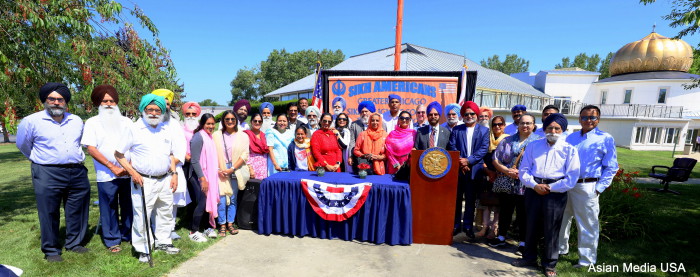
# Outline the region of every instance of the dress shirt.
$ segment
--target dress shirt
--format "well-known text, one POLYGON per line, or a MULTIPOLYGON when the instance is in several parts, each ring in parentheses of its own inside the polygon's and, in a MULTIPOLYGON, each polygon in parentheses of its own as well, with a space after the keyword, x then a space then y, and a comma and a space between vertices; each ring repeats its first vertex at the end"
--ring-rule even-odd
POLYGON ((83 122, 78 116, 65 112, 62 122, 57 122, 44 110, 30 115, 24 118, 19 124, 16 139, 16 145, 23 155, 35 163, 44 165, 61 164, 69 164, 82 163, 86 157, 80 146, 80 142, 83 129, 83 122))
POLYGON ((421 127, 426 126, 430 125, 429 124, 429 123, 426 119, 423 123, 419 123, 417 122, 413 124, 413 129, 416 130, 421 127))
POLYGON ((554 145, 550 145, 546 139, 540 139, 530 143, 526 148, 520 164, 519 175, 521 181, 524 186, 533 189, 537 182, 535 182, 534 177, 546 179, 557 179, 564 178, 553 183, 549 184, 551 192, 566 192, 575 186, 580 173, 580 162, 576 148, 569 144, 564 139, 559 139, 554 145))
POLYGON ((116 151, 122 153, 131 152, 131 163, 133 168, 140 173, 149 175, 158 176, 166 174, 170 168, 170 155, 174 152, 173 134, 168 126, 172 126, 163 122, 155 128, 152 127, 142 118, 131 124, 129 132, 126 132, 122 140, 117 143, 116 151))
POLYGON ((452 131, 453 128, 460 125, 465 124, 461 121, 462 120, 458 121, 458 123, 451 127, 449 126, 448 122, 445 122, 441 124, 441 126, 449 130, 450 131, 452 131))
POLYGON ((596 128, 582 135, 580 131, 567 135, 566 142, 577 148, 580 160, 580 179, 593 178, 600 178, 596 184, 596 191, 603 192, 611 183, 618 169, 618 164, 614 139, 611 135, 596 128))
POLYGON ((401 110, 399 110, 396 115, 397 116, 392 117, 391 115, 391 111, 388 111, 382 114, 382 118, 385 125, 384 124, 385 130, 388 134, 389 133, 394 130, 398 122, 398 118, 400 113, 401 113, 401 110))
MULTIPOLYGON (((467 127, 466 130, 466 140, 467 142, 471 142, 473 141, 474 127, 467 127)), ((470 156, 471 156, 472 152, 472 143, 467 143, 467 155, 470 156)))
POLYGON ((429 129, 430 132, 427 134, 429 135, 428 138, 430 138, 430 134, 434 131, 432 130, 435 129, 435 135, 434 140, 433 142, 435 146, 438 146, 438 138, 440 133, 439 129, 439 125, 437 126, 428 125, 430 126, 429 129))
POLYGON ((518 130, 518 125, 514 122, 508 125, 504 128, 504 133, 508 134, 509 135, 514 135, 518 130))
MULTIPOLYGON (((85 146, 94 146, 109 162, 118 167, 121 167, 114 155, 117 144, 128 130, 133 123, 129 118, 120 116, 121 125, 120 127, 122 131, 110 132, 105 129, 99 115, 88 119, 85 123, 82 137, 81 144, 85 146)), ((108 182, 117 178, 107 166, 103 165, 95 159, 93 159, 95 169, 96 179, 97 182, 108 182)), ((128 150, 125 154, 125 158, 130 162, 130 154, 128 150)), ((122 178, 127 178, 127 176, 123 176, 122 178)))

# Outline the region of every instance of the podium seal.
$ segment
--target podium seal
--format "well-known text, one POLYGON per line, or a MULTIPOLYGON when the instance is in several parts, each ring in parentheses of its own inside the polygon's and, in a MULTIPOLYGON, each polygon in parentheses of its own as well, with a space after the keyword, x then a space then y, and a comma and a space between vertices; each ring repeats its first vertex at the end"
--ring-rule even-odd
POLYGON ((433 179, 438 179, 442 177, 450 170, 452 162, 450 156, 446 150, 442 148, 436 147, 426 149, 420 157, 418 164, 421 172, 427 177, 433 179))

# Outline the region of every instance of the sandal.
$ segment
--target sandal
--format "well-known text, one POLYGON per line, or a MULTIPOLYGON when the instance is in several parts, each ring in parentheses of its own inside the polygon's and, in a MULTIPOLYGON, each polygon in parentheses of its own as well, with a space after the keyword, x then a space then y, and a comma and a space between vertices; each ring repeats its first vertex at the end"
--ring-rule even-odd
POLYGON ((225 237, 226 235, 226 225, 222 224, 221 224, 219 228, 218 236, 221 237, 225 237))
POLYGON ((551 268, 545 268, 544 270, 544 274, 548 277, 556 277, 557 275, 557 273, 555 269, 551 268))
POLYGON ((493 239, 497 237, 498 229, 498 225, 493 225, 492 227, 491 225, 490 231, 487 236, 487 239, 493 239))
POLYGON ((489 228, 488 226, 483 226, 485 227, 482 227, 480 231, 476 233, 475 234, 476 237, 480 238, 485 236, 489 228))
POLYGON ((235 235, 239 233, 239 229, 238 231, 235 227, 234 229, 233 223, 228 223, 228 230, 231 235, 235 235))
POLYGON ((115 245, 110 247, 109 246, 108 251, 111 253, 117 253, 121 252, 122 249, 121 249, 120 245, 115 245))

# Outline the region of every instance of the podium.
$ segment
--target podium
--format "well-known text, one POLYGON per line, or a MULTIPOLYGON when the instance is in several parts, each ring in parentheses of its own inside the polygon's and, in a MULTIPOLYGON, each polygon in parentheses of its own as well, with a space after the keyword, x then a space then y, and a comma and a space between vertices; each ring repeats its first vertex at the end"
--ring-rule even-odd
POLYGON ((410 180, 410 184, 413 220, 413 239, 414 243, 442 245, 450 245, 453 240, 452 231, 454 223, 454 213, 456 202, 457 187, 459 167, 459 151, 447 151, 451 160, 451 168, 441 177, 435 179, 431 178, 424 174, 420 168, 420 157, 426 150, 412 150, 410 163, 411 167, 410 180))

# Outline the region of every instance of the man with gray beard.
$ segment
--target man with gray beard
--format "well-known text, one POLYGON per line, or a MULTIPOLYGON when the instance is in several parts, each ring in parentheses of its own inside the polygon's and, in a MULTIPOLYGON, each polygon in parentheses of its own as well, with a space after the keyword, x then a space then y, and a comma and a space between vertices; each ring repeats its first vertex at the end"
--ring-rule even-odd
MULTIPOLYGON (((117 142, 121 140, 125 130, 132 122, 127 118, 121 115, 118 106, 119 96, 115 88, 110 85, 99 85, 92 90, 91 99, 94 107, 98 107, 98 115, 87 120, 84 129, 81 144, 86 147, 93 160, 96 173, 102 234, 102 239, 109 252, 116 253, 121 251, 121 241, 131 241, 131 226, 133 217, 129 179, 126 171, 122 168, 114 157, 114 153, 117 142)), ((124 154, 128 161, 130 156, 128 152, 124 154)))
POLYGON ((87 174, 87 169, 83 164, 85 156, 80 146, 83 124, 82 120, 77 116, 66 112, 66 107, 71 98, 70 90, 62 83, 47 83, 39 89, 39 98, 44 104, 45 109, 25 117, 18 126, 16 147, 31 161, 32 180, 37 204, 41 235, 41 249, 48 262, 62 262, 62 245, 59 237, 60 217, 60 207, 64 206, 65 216, 65 248, 69 251, 86 254, 89 250, 81 245, 87 233, 90 192, 90 185, 87 174))

